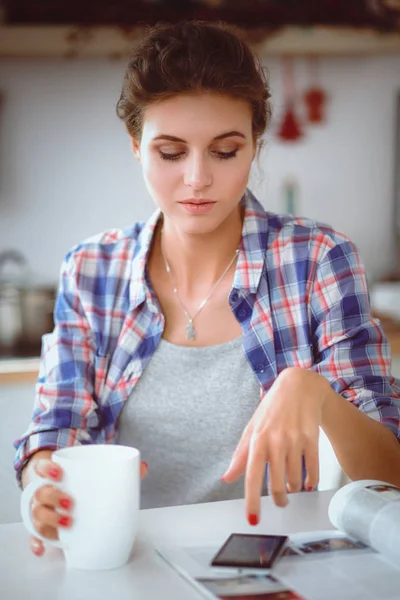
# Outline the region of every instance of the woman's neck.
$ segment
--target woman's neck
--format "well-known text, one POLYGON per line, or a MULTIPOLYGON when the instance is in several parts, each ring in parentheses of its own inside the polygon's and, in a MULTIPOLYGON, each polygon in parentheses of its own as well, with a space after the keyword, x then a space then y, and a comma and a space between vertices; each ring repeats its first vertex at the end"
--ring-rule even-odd
POLYGON ((240 243, 242 231, 242 218, 240 207, 216 230, 209 234, 203 234, 189 235, 179 230, 166 220, 157 233, 156 245, 159 249, 159 259, 164 260, 162 253, 170 266, 173 277, 181 293, 188 296, 195 295, 211 288, 221 276, 234 256, 240 243))

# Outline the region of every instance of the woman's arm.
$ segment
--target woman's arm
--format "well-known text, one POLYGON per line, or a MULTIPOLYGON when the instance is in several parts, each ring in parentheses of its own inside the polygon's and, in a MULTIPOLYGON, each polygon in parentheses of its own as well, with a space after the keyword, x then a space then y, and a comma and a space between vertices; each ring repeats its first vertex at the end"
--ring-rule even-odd
POLYGON ((312 370, 326 378, 330 385, 324 405, 321 425, 332 445, 343 469, 350 479, 377 478, 400 485, 400 383, 391 375, 390 368, 391 361, 389 345, 378 321, 372 317, 364 268, 355 246, 348 241, 332 248, 320 261, 313 284, 310 306, 315 361, 312 370))
POLYGON ((305 487, 311 489, 318 483, 318 443, 319 427, 323 428, 331 442, 343 469, 351 479, 376 478, 400 485, 400 383, 391 376, 389 346, 379 323, 372 318, 364 270, 354 245, 347 241, 332 247, 319 261, 315 276, 310 284, 309 321, 310 341, 313 347, 314 361, 309 368, 290 367, 282 371, 264 397, 244 431, 228 469, 222 479, 227 482, 234 481, 245 472, 245 487, 246 503, 250 524, 258 522, 261 491, 265 474, 265 462, 269 463, 269 490, 276 504, 284 507, 287 502, 287 487, 292 493, 302 488, 302 456, 304 456, 307 471, 305 487))
POLYGON ((78 287, 80 272, 75 263, 74 255, 70 255, 64 262, 61 271, 60 283, 55 310, 55 327, 53 332, 43 336, 42 354, 38 381, 36 385, 36 395, 31 423, 21 438, 15 441, 16 455, 14 464, 19 482, 21 483, 21 473, 31 456, 42 450, 50 451, 67 446, 92 441, 92 432, 97 432, 99 424, 99 408, 95 398, 94 369, 95 339, 82 304, 78 287))
POLYGON ((368 416, 347 400, 330 388, 323 406, 321 425, 331 443, 342 468, 349 478, 353 480, 366 479, 378 479, 400 486, 400 445, 393 432, 386 426, 368 416))

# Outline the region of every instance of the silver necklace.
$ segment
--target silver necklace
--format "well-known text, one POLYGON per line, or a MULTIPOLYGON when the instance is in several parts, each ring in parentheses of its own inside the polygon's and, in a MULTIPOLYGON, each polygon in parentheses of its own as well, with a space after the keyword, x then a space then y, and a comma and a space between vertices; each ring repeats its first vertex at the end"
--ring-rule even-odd
POLYGON ((172 285, 173 290, 182 309, 188 321, 188 325, 186 327, 186 335, 188 340, 194 340, 196 336, 196 331, 193 324, 195 319, 206 304, 229 270, 239 253, 239 249, 236 249, 235 254, 222 274, 208 294, 200 304, 197 310, 193 316, 190 315, 182 301, 179 295, 177 288, 174 283, 170 266, 163 251, 162 230, 161 233, 161 251, 167 273, 172 285))

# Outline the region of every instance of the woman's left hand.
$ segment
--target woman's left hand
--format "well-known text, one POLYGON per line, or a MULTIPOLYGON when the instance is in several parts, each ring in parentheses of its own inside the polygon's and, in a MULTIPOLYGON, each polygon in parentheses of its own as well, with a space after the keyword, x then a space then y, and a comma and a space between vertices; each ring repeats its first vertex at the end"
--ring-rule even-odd
POLYGON ((302 490, 302 459, 304 454, 307 475, 304 484, 309 491, 317 485, 319 477, 318 442, 324 402, 331 389, 327 380, 315 372, 300 368, 292 367, 282 371, 259 405, 244 431, 227 470, 222 479, 226 483, 233 482, 245 472, 245 497, 248 520, 253 526, 259 522, 260 501, 265 475, 265 465, 269 463, 269 491, 276 505, 283 507, 287 505, 287 492, 296 492, 302 490))

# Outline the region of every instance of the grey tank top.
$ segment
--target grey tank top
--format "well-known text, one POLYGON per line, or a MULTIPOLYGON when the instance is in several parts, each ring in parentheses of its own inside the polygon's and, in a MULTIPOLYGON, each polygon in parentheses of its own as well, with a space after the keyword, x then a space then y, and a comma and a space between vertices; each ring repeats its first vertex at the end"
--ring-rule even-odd
POLYGON ((149 464, 148 476, 141 483, 141 508, 148 508, 224 500, 244 497, 244 477, 231 484, 222 483, 221 478, 227 468, 244 429, 260 401, 260 386, 244 353, 241 337, 226 343, 205 347, 192 347, 178 346, 162 339, 122 410, 119 420, 118 443, 139 448, 142 460, 149 464))

